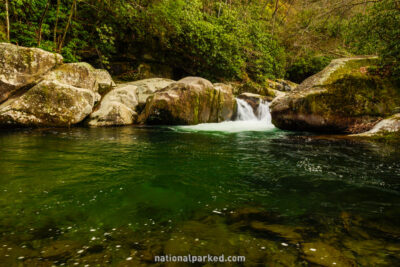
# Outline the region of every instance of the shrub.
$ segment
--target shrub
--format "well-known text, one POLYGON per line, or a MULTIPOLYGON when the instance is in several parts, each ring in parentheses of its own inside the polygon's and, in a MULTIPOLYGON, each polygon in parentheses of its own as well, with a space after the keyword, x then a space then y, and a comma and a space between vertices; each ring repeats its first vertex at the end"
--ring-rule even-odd
POLYGON ((331 57, 323 56, 314 56, 309 54, 300 58, 291 65, 288 69, 286 74, 286 78, 296 83, 300 83, 307 78, 319 72, 329 64, 332 59, 331 57))

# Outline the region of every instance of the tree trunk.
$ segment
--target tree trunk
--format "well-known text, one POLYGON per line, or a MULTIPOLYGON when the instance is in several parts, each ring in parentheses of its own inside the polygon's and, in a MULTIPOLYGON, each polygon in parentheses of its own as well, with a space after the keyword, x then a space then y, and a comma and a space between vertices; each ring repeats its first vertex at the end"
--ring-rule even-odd
POLYGON ((221 10, 222 3, 223 2, 219 1, 219 6, 217 18, 218 17, 219 19, 221 10))
POLYGON ((65 38, 69 28, 72 18, 74 12, 74 8, 76 4, 76 0, 73 0, 73 2, 71 8, 70 13, 65 29, 61 40, 58 48, 58 52, 61 52, 65 38))
POLYGON ((60 4, 60 0, 57 0, 57 7, 56 18, 53 37, 55 51, 57 51, 58 46, 57 41, 57 30, 59 15, 60 4))
POLYGON ((43 12, 41 17, 40 20, 39 25, 38 42, 38 46, 40 46, 42 37, 42 28, 43 22, 50 5, 50 0, 47 0, 46 6, 44 12, 43 12))
POLYGON ((6 16, 6 30, 7 40, 10 41, 10 28, 9 15, 9 11, 8 0, 5 0, 6 16))
POLYGON ((275 8, 273 13, 272 16, 273 21, 272 28, 272 35, 274 34, 275 26, 276 17, 279 6, 279 0, 276 0, 275 4, 275 8))

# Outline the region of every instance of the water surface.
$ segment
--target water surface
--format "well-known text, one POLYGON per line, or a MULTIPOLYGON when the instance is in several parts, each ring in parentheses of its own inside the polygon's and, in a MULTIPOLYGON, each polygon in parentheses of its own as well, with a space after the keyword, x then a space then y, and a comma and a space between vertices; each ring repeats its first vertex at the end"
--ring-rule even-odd
POLYGON ((400 265, 400 153, 398 146, 311 136, 307 134, 291 134, 277 130, 228 133, 212 131, 190 131, 176 127, 139 128, 133 127, 89 129, 82 128, 9 131, 0 133, 0 265, 9 266, 96 265, 130 266, 151 265, 155 255, 171 254, 176 255, 246 255, 246 266, 351 266, 400 265))

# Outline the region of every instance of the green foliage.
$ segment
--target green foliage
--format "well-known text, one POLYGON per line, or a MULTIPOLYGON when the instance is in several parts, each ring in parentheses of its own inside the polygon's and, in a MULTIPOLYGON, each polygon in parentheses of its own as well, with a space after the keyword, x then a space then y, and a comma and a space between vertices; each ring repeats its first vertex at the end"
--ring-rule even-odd
MULTIPOLYGON (((262 83, 266 78, 282 77, 284 73, 285 57, 284 50, 275 37, 270 33, 271 21, 258 19, 262 16, 267 17, 272 15, 270 4, 261 9, 259 3, 242 4, 219 1, 183 0, 164 0, 160 1, 144 0, 131 1, 125 0, 112 1, 108 0, 97 0, 77 1, 77 5, 73 8, 73 0, 36 0, 17 0, 10 3, 11 42, 26 46, 39 46, 39 35, 41 35, 40 47, 49 51, 62 52, 66 62, 85 60, 102 67, 112 67, 111 62, 123 53, 132 58, 137 58, 137 65, 141 64, 142 55, 149 54, 156 61, 170 66, 180 75, 197 75, 213 80, 251 80, 262 83), (61 42, 64 34, 66 35, 65 41, 61 42), (72 11, 72 21, 68 23, 72 11), (45 13, 48 2, 50 6, 45 13), (39 24, 43 16, 43 24, 39 24), (62 50, 58 50, 62 42, 62 50)), ((1 19, 4 19, 4 14, 0 13, 1 19)))
POLYGON ((263 24, 256 19, 248 21, 242 20, 238 10, 230 9, 222 3, 222 7, 215 6, 215 10, 220 10, 218 14, 213 13, 209 14, 202 11, 203 5, 201 1, 178 1, 166 0, 149 5, 145 13, 138 17, 138 21, 133 27, 139 38, 143 43, 148 44, 156 42, 155 46, 165 52, 161 56, 172 66, 182 68, 185 73, 202 76, 213 80, 232 79, 239 79, 244 80, 249 78, 259 82, 268 77, 282 76, 285 59, 282 47, 278 43, 267 31, 263 29, 263 24))
POLYGON ((316 74, 328 65, 332 59, 332 57, 322 56, 314 56, 309 54, 300 58, 289 67, 286 73, 286 78, 292 81, 297 83, 301 83, 305 79, 310 76, 316 74))
MULTIPOLYGON (((141 64, 157 64, 166 66, 173 70, 175 78, 190 75, 202 76, 213 81, 234 80, 244 82, 254 82, 261 85, 269 78, 285 77, 299 83, 309 76, 321 70, 333 57, 347 56, 347 49, 356 54, 370 54, 379 53, 382 57, 380 73, 390 72, 393 77, 400 77, 399 57, 400 53, 400 21, 399 0, 384 0, 369 4, 353 0, 344 0, 339 4, 321 0, 279 1, 278 10, 275 10, 275 0, 255 1, 176 0, 75 0, 13 0, 9 2, 11 42, 24 46, 38 46, 46 50, 62 53, 66 62, 87 61, 98 67, 113 69, 113 62, 128 62, 126 67, 120 68, 127 72, 134 73, 141 64), (364 15, 365 8, 370 7, 364 15)), ((0 1, 0 41, 5 41, 5 8, 4 1, 0 1)))
POLYGON ((109 55, 115 52, 115 49, 114 44, 115 38, 113 34, 113 30, 111 26, 108 26, 105 24, 100 27, 96 27, 97 34, 100 41, 96 46, 96 49, 102 51, 102 53, 98 56, 100 56, 100 60, 103 65, 108 66, 110 62, 109 61, 109 55))
POLYGON ((354 17, 350 24, 346 40, 353 52, 363 54, 373 54, 377 52, 379 53, 381 60, 381 68, 388 70, 391 76, 400 83, 400 2, 396 0, 383 0, 378 2, 369 9, 367 14, 362 15, 360 14, 354 17))

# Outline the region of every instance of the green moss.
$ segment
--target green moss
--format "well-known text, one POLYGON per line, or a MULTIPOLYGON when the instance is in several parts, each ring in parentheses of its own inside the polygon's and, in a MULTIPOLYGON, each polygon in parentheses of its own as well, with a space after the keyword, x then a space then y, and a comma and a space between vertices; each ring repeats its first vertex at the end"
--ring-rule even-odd
POLYGON ((199 102, 199 98, 196 94, 195 99, 193 102, 193 122, 194 124, 198 124, 199 120, 199 108, 200 104, 199 102))
POLYGON ((370 75, 366 70, 370 64, 374 63, 375 59, 362 59, 348 62, 344 67, 340 68, 331 75, 321 88, 327 90, 322 92, 317 92, 306 97, 300 102, 295 104, 294 109, 300 112, 308 113, 321 114, 327 116, 331 115, 349 117, 369 116, 376 117, 385 117, 391 115, 400 102, 400 89, 395 86, 390 80, 374 75, 370 75))
POLYGON ((257 94, 265 96, 270 96, 274 97, 275 95, 270 89, 268 83, 266 82, 262 83, 258 83, 250 81, 244 83, 239 86, 237 91, 236 94, 239 95, 246 92, 251 93, 257 94))
POLYGON ((330 74, 329 78, 323 83, 326 84, 331 84, 347 75, 360 75, 364 76, 368 74, 363 70, 367 71, 370 66, 374 66, 378 63, 378 59, 372 58, 365 58, 367 59, 351 60, 345 62, 343 66, 339 67, 337 70, 330 74), (361 68, 366 68, 364 69, 361 68))
MULTIPOLYGON (((213 114, 215 106, 216 105, 218 105, 218 103, 216 103, 216 90, 208 90, 208 96, 211 101, 209 118, 208 117, 208 122, 211 122, 213 118, 213 114)), ((217 108, 217 113, 218 111, 218 106, 217 108)))
POLYGON ((24 63, 28 68, 29 71, 32 71, 32 63, 34 59, 34 52, 31 50, 25 50, 23 54, 22 55, 23 59, 22 57, 24 63))
POLYGON ((392 143, 399 144, 400 144, 400 132, 385 132, 369 137, 368 138, 372 140, 384 143, 389 143, 394 144, 392 143))

